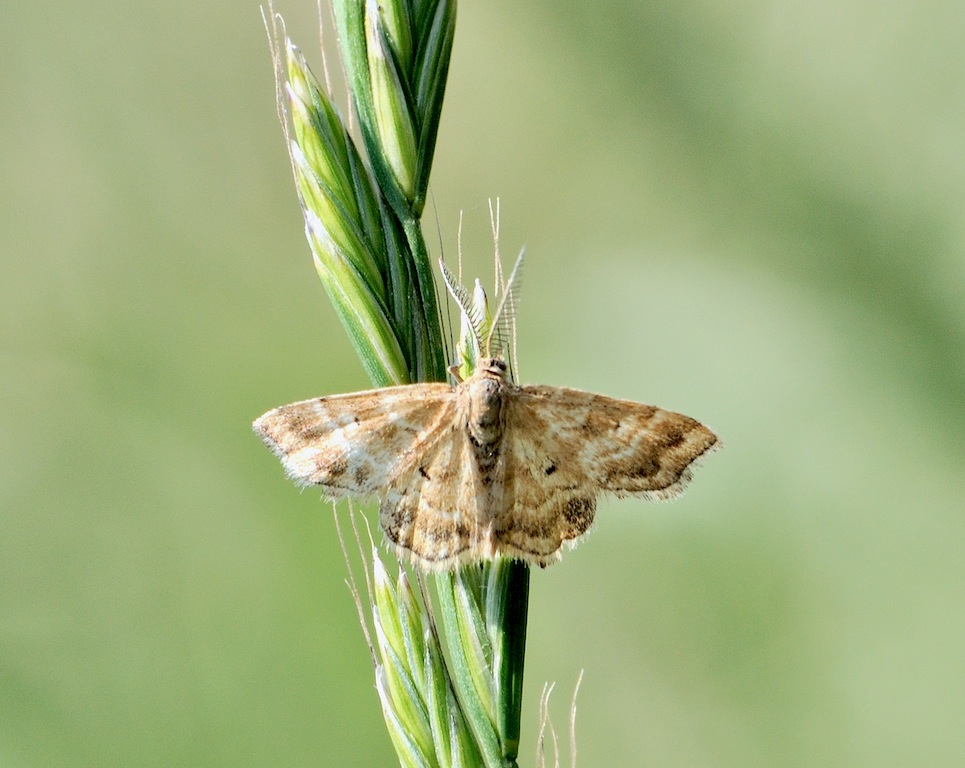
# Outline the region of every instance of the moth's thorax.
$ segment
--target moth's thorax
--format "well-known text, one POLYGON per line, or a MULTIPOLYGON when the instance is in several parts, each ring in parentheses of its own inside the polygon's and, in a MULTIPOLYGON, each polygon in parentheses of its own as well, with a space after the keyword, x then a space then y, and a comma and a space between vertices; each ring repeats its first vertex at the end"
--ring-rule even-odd
POLYGON ((467 427, 477 446, 493 447, 500 441, 503 431, 503 414, 504 394, 510 385, 506 379, 506 364, 497 358, 479 360, 474 374, 462 384, 467 410, 467 427))

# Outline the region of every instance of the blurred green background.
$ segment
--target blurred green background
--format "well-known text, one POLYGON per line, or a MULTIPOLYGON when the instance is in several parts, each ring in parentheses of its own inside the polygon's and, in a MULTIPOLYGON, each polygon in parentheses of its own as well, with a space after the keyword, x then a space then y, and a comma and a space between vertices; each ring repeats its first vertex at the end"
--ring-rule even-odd
MULTIPOLYGON (((607 502, 590 541, 533 580, 522 759, 532 766, 538 695, 544 681, 558 682, 550 710, 564 732, 573 685, 584 668, 577 727, 581 766, 889 766, 965 764, 965 50, 965 10, 957 2, 579 2, 463 2, 428 211, 428 239, 453 254, 462 209, 466 266, 490 283, 493 263, 486 200, 501 197, 504 259, 528 247, 518 340, 522 380, 591 389, 684 411, 716 427, 728 447, 706 463, 686 497, 670 505, 607 502)), ((251 418, 280 403, 368 386, 313 272, 276 117, 267 42, 256 2, 134 4, 46 2, 4 4, 0 11, 2 204, 0 214, 0 766, 240 766, 394 765, 327 504, 295 489, 249 429, 251 418)), ((314 2, 283 1, 290 32, 318 64, 314 2)))

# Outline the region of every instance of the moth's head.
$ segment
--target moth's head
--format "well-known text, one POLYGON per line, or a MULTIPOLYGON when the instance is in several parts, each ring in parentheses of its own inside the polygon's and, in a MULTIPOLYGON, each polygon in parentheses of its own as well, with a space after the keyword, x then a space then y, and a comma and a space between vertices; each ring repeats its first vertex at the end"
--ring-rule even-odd
POLYGON ((508 370, 508 364, 500 357, 480 357, 477 361, 475 369, 476 373, 484 372, 501 378, 505 378, 508 370))

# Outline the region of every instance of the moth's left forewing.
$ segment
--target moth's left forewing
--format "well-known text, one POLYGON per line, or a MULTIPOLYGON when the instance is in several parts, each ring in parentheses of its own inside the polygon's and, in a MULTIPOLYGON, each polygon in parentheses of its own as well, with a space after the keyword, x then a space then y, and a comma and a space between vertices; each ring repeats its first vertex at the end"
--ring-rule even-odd
POLYGON ((687 416, 653 406, 565 388, 535 386, 522 388, 525 395, 539 405, 553 440, 561 446, 568 460, 576 463, 585 473, 589 483, 596 491, 637 495, 654 499, 670 498, 680 493, 689 481, 696 462, 719 446, 718 438, 708 427, 687 416))

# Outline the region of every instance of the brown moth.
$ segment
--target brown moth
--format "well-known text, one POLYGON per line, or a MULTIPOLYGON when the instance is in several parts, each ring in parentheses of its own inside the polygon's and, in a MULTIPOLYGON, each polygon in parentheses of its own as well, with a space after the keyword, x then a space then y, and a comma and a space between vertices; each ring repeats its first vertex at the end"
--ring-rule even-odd
POLYGON ((474 375, 455 386, 441 383, 413 384, 308 400, 276 408, 255 421, 254 429, 281 460, 289 476, 301 485, 319 485, 327 497, 379 496, 381 528, 398 550, 425 568, 440 570, 500 555, 543 566, 558 560, 563 543, 573 543, 589 530, 601 492, 663 500, 679 494, 690 479, 695 461, 714 449, 719 440, 711 430, 692 418, 650 406, 566 388, 513 385, 508 379, 505 361, 494 358, 479 360, 474 375))
POLYGON ((589 530, 601 492, 664 500, 679 494, 689 481, 696 461, 720 445, 712 430, 690 417, 651 406, 566 388, 514 385, 502 354, 489 354, 490 349, 505 350, 515 304, 513 289, 521 262, 517 262, 492 321, 483 322, 479 303, 458 287, 443 263, 444 280, 463 313, 464 325, 472 331, 471 348, 482 352, 471 375, 455 384, 419 383, 307 400, 273 409, 254 422, 254 430, 281 460, 288 475, 300 485, 318 485, 328 498, 377 496, 380 501, 380 525, 399 553, 427 569, 446 570, 463 563, 503 556, 545 566, 559 559, 563 543, 573 544, 589 530))

